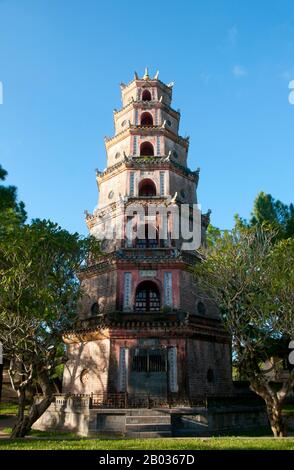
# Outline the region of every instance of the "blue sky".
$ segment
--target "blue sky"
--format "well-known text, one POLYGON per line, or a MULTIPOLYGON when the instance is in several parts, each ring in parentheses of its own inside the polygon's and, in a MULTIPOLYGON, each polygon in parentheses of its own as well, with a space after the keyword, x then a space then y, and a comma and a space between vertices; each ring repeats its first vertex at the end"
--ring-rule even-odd
POLYGON ((224 1, 174 1, 140 2, 136 1, 54 0, 0 0, 0 80, 3 84, 4 100, 0 108, 0 162, 9 172, 8 182, 18 187, 19 196, 25 203, 30 217, 50 218, 69 230, 86 233, 83 210, 92 211, 97 202, 97 189, 95 181, 95 168, 103 169, 106 163, 103 137, 113 133, 112 109, 120 107, 119 83, 131 81, 135 69, 141 75, 148 64, 151 74, 159 68, 161 81, 175 81, 173 107, 181 110, 181 134, 190 136, 189 167, 201 169, 198 195, 203 211, 212 208, 212 223, 224 229, 232 227, 234 212, 248 218, 256 194, 262 190, 289 204, 293 199, 293 150, 294 108, 288 101, 288 82, 294 79, 294 1, 224 1))

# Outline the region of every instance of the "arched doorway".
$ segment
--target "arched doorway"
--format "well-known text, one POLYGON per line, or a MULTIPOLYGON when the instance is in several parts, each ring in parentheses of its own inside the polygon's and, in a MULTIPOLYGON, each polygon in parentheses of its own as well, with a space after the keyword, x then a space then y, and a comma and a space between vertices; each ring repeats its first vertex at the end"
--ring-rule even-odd
POLYGON ((149 90, 144 90, 142 94, 142 100, 145 101, 151 101, 151 94, 149 90))
POLYGON ((160 311, 160 294, 158 286, 154 282, 150 281, 142 281, 137 287, 135 297, 135 312, 156 312, 160 311))
POLYGON ((141 114, 141 126, 152 126, 153 124, 153 118, 150 112, 145 112, 141 114))
POLYGON ((152 144, 150 142, 146 141, 147 142, 143 142, 140 147, 140 156, 154 156, 154 148, 152 144))
POLYGON ((155 184, 152 180, 147 178, 147 179, 142 180, 139 184, 139 196, 144 196, 148 197, 152 196, 156 196, 156 188, 155 184))

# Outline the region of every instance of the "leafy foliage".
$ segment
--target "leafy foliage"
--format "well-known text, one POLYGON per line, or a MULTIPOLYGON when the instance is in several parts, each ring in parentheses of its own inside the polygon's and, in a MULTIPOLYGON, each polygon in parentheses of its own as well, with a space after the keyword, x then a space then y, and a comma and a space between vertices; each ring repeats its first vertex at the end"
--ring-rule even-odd
POLYGON ((267 194, 261 191, 257 196, 254 202, 251 218, 249 222, 241 218, 237 215, 235 216, 237 225, 250 227, 258 225, 259 226, 263 226, 267 225, 276 231, 276 239, 286 239, 294 236, 294 208, 293 204, 286 205, 279 200, 275 200, 271 194, 267 194))
MULTIPOLYGON (((7 227, 9 221, 17 223, 24 223, 26 219, 26 213, 24 207, 25 207, 23 202, 17 202, 17 190, 15 186, 8 186, 0 185, 0 228, 2 228, 4 223, 7 227)), ((7 171, 0 165, 0 181, 4 181, 7 175, 7 171)))
POLYGON ((232 336, 235 360, 237 365, 243 370, 251 383, 251 387, 268 402, 268 408, 273 407, 273 402, 279 407, 294 383, 294 371, 289 373, 289 379, 284 382, 282 387, 277 393, 271 389, 270 377, 262 367, 264 363, 273 353, 273 348, 281 352, 294 336, 293 286, 294 274, 294 239, 276 241, 276 231, 257 225, 250 227, 239 225, 233 231, 219 234, 203 253, 203 262, 195 266, 195 275, 204 292, 217 303, 221 311, 225 326, 232 336))
MULTIPOLYGON (((81 289, 76 273, 90 256, 96 257, 100 252, 98 242, 92 237, 82 238, 77 233, 71 234, 51 221, 38 219, 29 224, 25 224, 21 212, 22 207, 16 201, 16 193, 14 189, 5 193, 7 197, 0 213, 1 220, 0 239, 0 340, 3 344, 5 358, 10 363, 9 371, 12 384, 19 396, 19 417, 17 435, 24 435, 29 429, 31 425, 50 404, 55 387, 53 379, 58 376, 64 357, 64 347, 61 336, 63 330, 68 328, 76 314, 76 310, 81 293, 81 289), (43 392, 44 400, 40 404, 32 406, 28 416, 24 418, 24 409, 27 393, 34 386, 43 392)), ((2 168, 0 176, 5 177, 5 172, 2 168)))

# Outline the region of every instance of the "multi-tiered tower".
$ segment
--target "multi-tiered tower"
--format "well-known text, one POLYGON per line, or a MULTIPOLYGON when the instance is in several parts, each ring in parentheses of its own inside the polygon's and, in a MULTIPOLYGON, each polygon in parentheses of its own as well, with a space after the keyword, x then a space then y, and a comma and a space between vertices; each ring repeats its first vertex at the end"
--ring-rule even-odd
MULTIPOLYGON (((230 340, 222 328, 217 308, 209 300, 202 297, 189 268, 200 260, 196 251, 182 250, 181 239, 172 236, 175 225, 173 210, 184 203, 192 206, 197 202, 196 191, 200 171, 191 171, 187 166, 189 139, 179 136, 180 113, 171 107, 173 83, 166 85, 158 79, 158 73, 150 79, 147 69, 143 78, 136 77, 127 85, 121 83, 122 109, 114 111, 115 136, 105 139, 108 167, 103 171, 97 171, 97 182, 100 194, 99 203, 93 214, 86 213, 86 220, 90 233, 102 238, 103 256, 91 262, 79 275, 85 292, 80 311, 80 318, 72 330, 63 335, 68 347, 68 362, 64 374, 63 391, 69 393, 102 394, 105 399, 112 394, 127 392, 129 401, 139 394, 160 397, 190 397, 229 392, 231 385, 230 340), (143 230, 135 238, 128 236, 130 226, 132 231, 142 225, 139 208, 145 213, 152 204, 154 210, 144 221, 143 230), (164 223, 159 207, 167 207, 167 216, 164 223), (166 236, 161 238, 160 231, 165 222, 166 236), (113 235, 109 238, 109 228, 113 235)), ((210 216, 204 215, 200 221, 203 242, 210 216)))

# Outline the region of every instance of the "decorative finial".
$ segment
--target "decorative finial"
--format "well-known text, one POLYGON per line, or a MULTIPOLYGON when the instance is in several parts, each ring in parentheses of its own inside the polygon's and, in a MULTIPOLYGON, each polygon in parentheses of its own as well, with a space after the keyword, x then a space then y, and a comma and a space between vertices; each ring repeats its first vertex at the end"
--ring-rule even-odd
POLYGON ((137 80, 138 80, 138 75, 136 71, 134 73, 134 79, 137 80))
POLYGON ((166 156, 165 161, 169 162, 170 160, 171 154, 171 150, 169 150, 167 157, 166 156))
POLYGON ((158 78, 159 74, 159 70, 157 70, 155 75, 154 78, 156 81, 158 78))
POLYGON ((143 75, 143 80, 149 80, 150 76, 149 78, 148 70, 148 66, 147 68, 146 66, 144 76, 143 75))
POLYGON ((168 82, 167 87, 172 88, 173 88, 174 84, 174 81, 173 81, 169 83, 168 82))
POLYGON ((120 83, 120 88, 123 90, 126 86, 124 83, 120 83))

